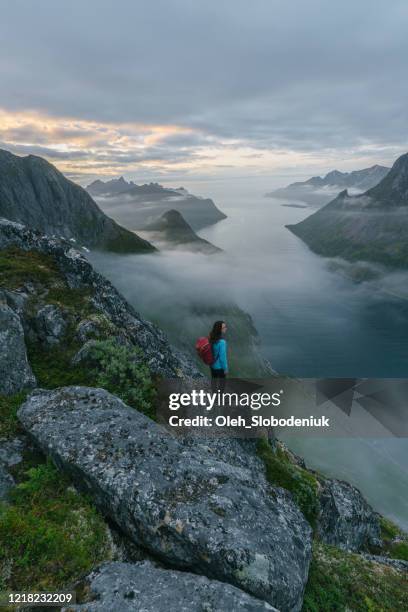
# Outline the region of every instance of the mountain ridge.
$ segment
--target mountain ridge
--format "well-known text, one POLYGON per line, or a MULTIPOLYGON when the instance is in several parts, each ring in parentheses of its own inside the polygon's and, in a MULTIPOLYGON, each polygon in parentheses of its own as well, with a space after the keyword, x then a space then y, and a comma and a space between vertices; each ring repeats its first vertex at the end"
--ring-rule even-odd
MULTIPOLYGON (((342 172, 337 170, 333 170, 327 173, 324 177, 318 176, 314 176, 305 181, 299 181, 292 183, 285 187, 274 190, 264 195, 267 197, 275 197, 279 199, 300 199, 304 198, 307 202, 311 196, 315 195, 315 199, 319 195, 322 204, 327 202, 329 197, 334 195, 333 190, 337 188, 339 192, 342 188, 352 188, 360 190, 366 190, 375 186, 386 176, 390 169, 384 166, 376 164, 368 168, 349 172, 342 172), (329 192, 324 194, 324 189, 329 192)), ((315 203, 313 198, 310 203, 315 203)))
POLYGON ((98 204, 108 215, 113 217, 118 222, 134 230, 144 230, 145 226, 153 222, 164 213, 172 209, 177 210, 184 218, 194 231, 225 219, 226 215, 217 207, 212 199, 196 196, 190 193, 182 187, 176 188, 165 187, 156 182, 146 183, 139 186, 132 181, 127 182, 121 177, 105 182, 98 180, 87 186, 88 192, 95 197, 98 204))
POLYGON ((116 252, 147 252, 156 250, 149 243, 118 224, 104 213, 84 189, 64 176, 57 168, 41 157, 30 155, 23 157, 17 156, 8 151, 0 149, 0 216, 16 222, 25 224, 46 234, 60 236, 74 241, 85 247, 116 252))
POLYGON ((408 267, 408 152, 397 159, 391 169, 379 184, 358 195, 349 195, 346 188, 325 206, 299 223, 285 226, 293 233, 304 241, 317 254, 332 257, 338 256, 351 261, 361 260, 375 262, 394 267, 408 267))

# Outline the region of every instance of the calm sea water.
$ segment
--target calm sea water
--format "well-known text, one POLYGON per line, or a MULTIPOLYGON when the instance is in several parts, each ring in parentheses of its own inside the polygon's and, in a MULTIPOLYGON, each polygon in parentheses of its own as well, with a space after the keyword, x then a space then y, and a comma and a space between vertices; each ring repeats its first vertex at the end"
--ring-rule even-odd
MULTIPOLYGON (((300 377, 406 377, 408 361, 408 299, 393 297, 395 293, 403 293, 407 278, 406 274, 393 274, 383 280, 359 285, 330 270, 327 260, 312 253, 301 241, 285 228, 285 224, 296 223, 314 210, 282 206, 282 201, 262 197, 268 186, 257 181, 212 182, 210 191, 208 184, 185 185, 193 192, 211 196, 229 218, 201 231, 200 235, 223 249, 225 253, 219 257, 170 253, 153 256, 140 256, 97 263, 132 303, 147 316, 154 311, 159 316, 160 304, 176 309, 192 295, 204 290, 212 292, 216 298, 232 299, 251 314, 262 339, 262 350, 276 371, 300 377)), ((331 476, 343 478, 359 487, 375 508, 408 529, 408 439, 333 439, 288 439, 289 446, 306 458, 308 465, 331 476)))
MULTIPOLYGON (((232 284, 231 293, 238 294, 240 304, 250 312, 262 337, 265 354, 278 372, 306 377, 406 377, 408 373, 408 299, 393 297, 387 290, 391 281, 357 284, 330 270, 327 260, 312 253, 285 225, 298 222, 313 212, 313 208, 302 209, 283 206, 281 201, 252 196, 244 206, 237 200, 222 207, 229 216, 227 220, 203 230, 200 235, 226 250, 227 255, 236 261, 231 265, 230 277, 224 278, 225 285, 232 284)), ((397 276, 395 281, 400 288, 408 278, 397 276)))

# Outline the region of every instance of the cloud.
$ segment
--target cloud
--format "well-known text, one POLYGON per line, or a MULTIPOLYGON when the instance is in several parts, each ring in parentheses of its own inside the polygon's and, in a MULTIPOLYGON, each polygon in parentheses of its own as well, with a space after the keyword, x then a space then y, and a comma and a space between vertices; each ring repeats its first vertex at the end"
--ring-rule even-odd
MULTIPOLYGON (((389 162, 408 145, 406 134, 408 81, 406 75, 408 13, 405 0, 377 0, 374 11, 371 0, 328 5, 324 0, 290 3, 283 0, 258 0, 256 10, 244 0, 215 0, 192 4, 190 0, 120 1, 105 0, 71 1, 68 9, 51 0, 35 3, 16 0, 3 4, 0 28, 2 107, 10 113, 34 113, 46 119, 42 130, 37 123, 18 128, 1 139, 19 145, 48 146, 64 155, 62 144, 68 140, 72 149, 86 148, 95 168, 99 151, 103 148, 112 155, 111 173, 125 169, 130 162, 112 149, 122 148, 133 156, 135 167, 141 163, 154 171, 172 171, 171 164, 186 170, 206 168, 204 149, 215 149, 217 158, 226 150, 230 160, 235 149, 273 152, 265 164, 276 161, 272 154, 307 156, 310 167, 321 157, 343 163, 346 157, 356 163, 361 159, 389 162), (54 121, 51 135, 45 128, 54 121), (137 152, 137 142, 146 152, 137 152), (150 126, 156 130, 147 135, 150 126)), ((246 163, 235 159, 237 167, 246 163)))

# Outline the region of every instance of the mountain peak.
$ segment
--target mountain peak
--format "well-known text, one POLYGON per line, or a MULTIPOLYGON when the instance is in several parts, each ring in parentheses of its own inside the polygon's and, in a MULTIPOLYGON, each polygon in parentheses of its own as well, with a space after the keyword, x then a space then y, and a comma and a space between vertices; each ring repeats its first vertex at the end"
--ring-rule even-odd
POLYGON ((325 175, 324 180, 329 180, 337 179, 344 176, 347 173, 344 173, 335 169, 331 171, 325 175))
POLYGON ((81 187, 68 179, 54 166, 46 160, 38 156, 17 156, 7 151, 0 150, 0 217, 26 225, 45 234, 77 241, 79 245, 97 249, 118 252, 148 252, 155 249, 149 243, 141 239, 134 233, 122 227, 105 215, 86 191, 81 187))
POLYGON ((378 185, 368 190, 365 194, 379 202, 394 206, 408 206, 408 152, 398 158, 394 163, 391 169, 378 185))
POLYGON ((353 196, 348 194, 347 190, 342 191, 336 198, 313 214, 294 225, 287 226, 292 232, 306 242, 312 250, 319 254, 331 257, 340 257, 352 261, 371 261, 395 267, 408 268, 408 152, 398 158, 384 178, 375 186, 361 194, 353 196))

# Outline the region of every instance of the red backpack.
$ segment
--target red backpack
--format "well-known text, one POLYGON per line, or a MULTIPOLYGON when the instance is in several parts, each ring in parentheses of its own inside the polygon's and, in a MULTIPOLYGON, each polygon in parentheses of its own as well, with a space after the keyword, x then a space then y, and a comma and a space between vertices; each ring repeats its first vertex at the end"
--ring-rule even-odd
POLYGON ((208 338, 209 337, 200 337, 196 342, 195 347, 198 355, 203 362, 207 365, 211 366, 215 360, 212 349, 212 346, 208 338))

